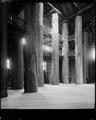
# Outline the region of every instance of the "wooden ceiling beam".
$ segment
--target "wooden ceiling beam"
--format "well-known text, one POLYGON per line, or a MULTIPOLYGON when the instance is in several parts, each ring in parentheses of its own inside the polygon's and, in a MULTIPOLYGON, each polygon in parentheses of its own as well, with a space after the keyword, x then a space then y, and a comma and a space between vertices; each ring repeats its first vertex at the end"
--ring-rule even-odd
POLYGON ((73 2, 73 4, 79 11, 80 9, 76 2, 73 2))
POLYGON ((48 1, 48 6, 49 4, 52 8, 53 9, 52 11, 53 13, 53 10, 61 16, 64 18, 66 17, 60 12, 62 11, 60 11, 50 3, 48 1))
MULTIPOLYGON (((55 7, 60 11, 63 16, 63 17, 67 18, 66 17, 64 14, 64 12, 62 8, 61 3, 57 3, 59 4, 55 3, 55 7)), ((63 4, 63 3, 62 2, 62 4, 63 4)))
POLYGON ((61 23, 66 21, 67 20, 68 20, 83 12, 93 7, 95 7, 95 6, 94 2, 93 4, 89 5, 86 7, 82 9, 76 13, 70 16, 65 19, 60 21, 61 23))
POLYGON ((64 17, 66 18, 66 15, 65 17, 64 12, 61 4, 59 4, 60 9, 64 17))
POLYGON ((48 5, 50 5, 54 10, 56 12, 61 15, 62 13, 50 3, 48 1, 48 5))
POLYGON ((51 9, 49 12, 45 13, 44 17, 45 15, 45 17, 50 15, 54 10, 55 9, 51 9))

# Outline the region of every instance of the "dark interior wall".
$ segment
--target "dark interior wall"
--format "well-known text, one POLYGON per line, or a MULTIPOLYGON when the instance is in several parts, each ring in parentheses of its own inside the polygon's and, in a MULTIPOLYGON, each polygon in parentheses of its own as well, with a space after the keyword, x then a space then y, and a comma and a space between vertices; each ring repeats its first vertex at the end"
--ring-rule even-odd
POLYGON ((74 17, 68 20, 68 32, 69 36, 76 34, 75 33, 75 18, 74 17))
POLYGON ((69 59, 69 83, 74 83, 75 81, 75 57, 74 56, 70 56, 69 59))
POLYGON ((90 27, 88 31, 88 40, 89 48, 89 52, 88 52, 91 57, 89 57, 88 62, 88 74, 87 83, 94 83, 95 81, 95 59, 92 59, 92 53, 90 52, 93 47, 94 49, 95 45, 95 26, 91 27, 90 27))
MULTIPOLYGON (((8 87, 11 87, 12 84, 16 84, 14 83, 13 82, 19 79, 18 76, 19 78, 18 73, 18 69, 21 69, 19 67, 18 60, 16 60, 20 57, 19 54, 20 50, 19 52, 20 48, 19 50, 19 45, 17 44, 20 44, 20 41, 23 36, 25 32, 26 31, 23 31, 17 27, 13 25, 9 24, 8 25, 8 57, 11 61, 11 69, 8 70, 8 77, 7 75, 8 83, 8 87)), ((22 80, 22 75, 21 78, 22 80)), ((23 66, 23 63, 22 64, 23 66)))
MULTIPOLYGON (((90 27, 86 27, 88 28, 83 31, 83 37, 82 35, 83 39, 83 48, 84 46, 84 32, 87 32, 87 43, 88 41, 87 50, 87 61, 85 61, 86 64, 87 62, 88 67, 87 68, 86 75, 87 73, 86 78, 86 83, 94 83, 95 81, 95 59, 92 59, 92 52, 91 51, 93 47, 94 49, 95 45, 95 26, 88 26, 90 27)), ((84 67, 83 68, 83 72, 85 72, 84 69, 84 67)), ((84 56, 83 55, 83 59, 84 61, 84 56)), ((84 62, 83 63, 84 66, 84 62)))
POLYGON ((89 64, 89 69, 88 67, 89 72, 88 70, 88 76, 87 83, 94 83, 95 81, 95 62, 94 61, 90 61, 89 64))
POLYGON ((60 57, 59 58, 59 82, 62 83, 62 59, 64 58, 60 57))

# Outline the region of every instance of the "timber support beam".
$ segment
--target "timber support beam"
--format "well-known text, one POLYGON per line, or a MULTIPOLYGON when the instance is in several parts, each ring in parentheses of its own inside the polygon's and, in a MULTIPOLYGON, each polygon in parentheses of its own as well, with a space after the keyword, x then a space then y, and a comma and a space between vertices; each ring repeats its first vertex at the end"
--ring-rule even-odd
POLYGON ((58 29, 59 29, 58 22, 58 14, 57 13, 53 13, 52 16, 52 47, 53 51, 52 54, 52 58, 51 62, 52 60, 51 64, 52 62, 51 67, 51 84, 56 85, 60 84, 59 83, 59 42, 58 29))
POLYGON ((82 16, 76 16, 75 25, 75 80, 76 84, 83 84, 83 54, 82 51, 83 53, 82 48, 82 16))
POLYGON ((37 55, 38 57, 37 53, 38 55, 38 46, 37 42, 38 36, 38 20, 39 22, 38 17, 39 7, 39 3, 27 3, 25 6, 24 12, 25 16, 26 27, 27 31, 30 34, 26 35, 26 44, 24 48, 24 70, 25 68, 24 75, 24 92, 27 93, 37 92, 38 90, 37 74, 38 70, 37 68, 38 64, 37 65, 38 60, 37 55))
POLYGON ((36 33, 36 37, 37 51, 37 76, 38 86, 44 86, 44 80, 43 65, 43 3, 37 3, 36 6, 37 6, 36 9, 36 14, 37 12, 36 18, 36 22, 37 20, 36 25, 36 32, 35 35, 36 33))
POLYGON ((64 24, 63 22, 62 33, 63 40, 62 51, 63 60, 62 63, 62 82, 65 83, 69 83, 69 60, 68 55, 69 51, 69 47, 68 43, 69 45, 68 40, 68 24, 66 21, 64 24))

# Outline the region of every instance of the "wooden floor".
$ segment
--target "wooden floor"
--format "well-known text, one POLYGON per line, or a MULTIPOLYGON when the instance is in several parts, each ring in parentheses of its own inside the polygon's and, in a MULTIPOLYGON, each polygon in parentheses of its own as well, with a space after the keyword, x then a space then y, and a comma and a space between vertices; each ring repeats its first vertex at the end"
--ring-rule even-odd
POLYGON ((87 109, 94 108, 95 100, 95 85, 93 84, 89 84, 77 85, 71 84, 65 85, 67 84, 51 85, 45 84, 44 87, 39 87, 37 93, 27 93, 25 94, 23 89, 21 90, 8 90, 8 92, 9 96, 5 98, 1 99, 1 109, 81 109, 85 108, 83 109, 89 108, 87 109))

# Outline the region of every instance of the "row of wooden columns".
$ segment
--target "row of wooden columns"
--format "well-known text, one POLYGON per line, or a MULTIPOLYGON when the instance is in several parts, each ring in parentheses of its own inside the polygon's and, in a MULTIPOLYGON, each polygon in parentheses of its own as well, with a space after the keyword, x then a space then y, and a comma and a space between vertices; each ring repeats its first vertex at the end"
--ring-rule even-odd
MULTIPOLYGON (((88 41, 87 32, 88 31, 84 32, 84 46, 82 44, 82 16, 76 16, 75 23, 75 80, 74 80, 76 84, 81 84, 86 83, 86 75, 88 71, 87 72, 87 67, 88 65, 86 61, 87 61, 87 49, 88 45, 87 47, 88 41), (83 53, 84 52, 84 78, 83 75, 83 53), (83 51, 83 47, 84 47, 84 51, 83 51)), ((53 51, 52 56, 51 75, 51 84, 59 84, 59 45, 58 32, 59 34, 58 29, 59 29, 58 22, 58 15, 57 13, 53 13, 52 16, 52 47, 53 51)), ((67 20, 64 24, 63 22, 62 29, 62 39, 63 37, 62 53, 63 58, 62 65, 62 82, 66 84, 69 83, 69 60, 68 55, 69 51, 68 38, 68 25, 67 20)))
MULTIPOLYGON (((18 72, 18 76, 17 78, 18 80, 13 81, 13 88, 17 88, 18 89, 22 88, 22 82, 19 81, 23 79, 23 76, 24 75, 24 90, 25 93, 36 92, 38 91, 38 86, 44 86, 43 64, 43 39, 43 3, 35 3, 29 4, 29 3, 25 5, 25 9, 24 10, 25 15, 26 28, 28 35, 26 35, 26 45, 22 47, 22 45, 19 46, 18 51, 18 56, 16 59, 17 62, 16 63, 18 68, 15 70, 18 72), (24 64, 24 74, 23 73, 22 64, 22 55, 21 48, 22 50, 23 48, 24 64), (16 86, 17 85, 18 86, 14 87, 14 82, 16 86)), ((59 37, 58 35, 59 31, 58 14, 56 13, 52 13, 52 50, 53 48, 51 67, 51 79, 50 84, 59 84, 59 37)), ((75 72, 75 79, 76 83, 83 83, 83 76, 82 49, 82 19, 81 15, 76 17, 75 26, 75 72)), ((1 88, 1 97, 6 97, 7 95, 6 75, 7 73, 5 66, 4 68, 4 61, 6 60, 7 56, 7 27, 6 10, 7 12, 6 6, 6 2, 4 3, 2 3, 2 57, 1 55, 2 65, 1 88)), ((63 22, 62 33, 62 37, 64 37, 64 39, 62 49, 63 60, 62 75, 63 83, 69 83, 69 68, 68 53, 69 49, 68 44, 68 25, 66 21, 64 24, 63 22)), ((18 44, 20 44, 19 41, 18 44)))

